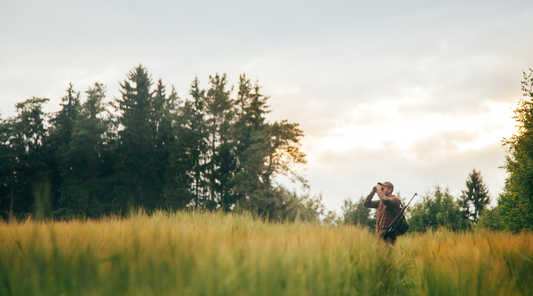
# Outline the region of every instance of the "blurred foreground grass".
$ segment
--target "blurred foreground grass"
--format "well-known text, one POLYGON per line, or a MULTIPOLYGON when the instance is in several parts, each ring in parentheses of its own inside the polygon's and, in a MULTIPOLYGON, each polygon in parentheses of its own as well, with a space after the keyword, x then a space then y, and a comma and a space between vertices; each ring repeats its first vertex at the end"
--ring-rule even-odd
POLYGON ((41 222, 0 223, 0 295, 469 295, 533 295, 533 235, 529 233, 514 234, 483 231, 459 234, 444 231, 401 237, 394 247, 387 246, 366 230, 351 226, 332 227, 303 223, 266 223, 247 214, 237 215, 190 212, 169 213, 161 211, 150 215, 138 212, 125 219, 113 217, 93 221, 41 222))

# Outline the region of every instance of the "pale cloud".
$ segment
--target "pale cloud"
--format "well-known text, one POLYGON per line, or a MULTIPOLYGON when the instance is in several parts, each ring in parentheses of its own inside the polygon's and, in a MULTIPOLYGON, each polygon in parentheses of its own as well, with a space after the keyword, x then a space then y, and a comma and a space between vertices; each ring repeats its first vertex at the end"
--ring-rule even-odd
POLYGON ((357 147, 374 147, 391 143, 404 152, 414 149, 414 143, 422 141, 436 141, 435 137, 447 143, 446 150, 458 150, 477 149, 485 145, 497 142, 503 137, 515 132, 515 122, 512 118, 512 105, 503 103, 490 103, 480 104, 477 110, 472 111, 470 115, 463 115, 459 116, 446 113, 423 113, 418 116, 406 116, 398 111, 408 105, 413 105, 417 104, 416 100, 405 99, 392 101, 378 101, 373 104, 362 104, 351 111, 354 122, 331 130, 328 135, 322 138, 320 146, 315 149, 320 150, 341 151, 357 147))

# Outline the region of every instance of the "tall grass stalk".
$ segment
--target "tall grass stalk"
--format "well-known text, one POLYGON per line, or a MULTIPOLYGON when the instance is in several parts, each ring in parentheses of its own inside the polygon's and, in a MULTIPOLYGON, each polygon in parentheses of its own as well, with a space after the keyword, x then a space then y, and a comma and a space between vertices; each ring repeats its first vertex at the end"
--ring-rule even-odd
POLYGON ((58 222, 47 221, 0 222, 0 295, 470 295, 533 295, 533 236, 529 233, 513 234, 481 231, 474 233, 452 233, 445 230, 401 237, 394 247, 390 247, 362 228, 350 226, 333 227, 304 223, 266 223, 249 214, 231 215, 220 213, 179 212, 175 213, 159 211, 149 215, 139 211, 130 214, 128 218, 107 217, 97 220, 58 222))

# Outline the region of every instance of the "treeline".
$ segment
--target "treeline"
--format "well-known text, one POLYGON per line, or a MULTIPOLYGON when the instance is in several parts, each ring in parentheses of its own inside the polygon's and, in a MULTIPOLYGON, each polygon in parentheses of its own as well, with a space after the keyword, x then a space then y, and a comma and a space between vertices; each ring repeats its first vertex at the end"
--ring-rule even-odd
POLYGON ((49 99, 34 97, 16 105, 16 115, 0 121, 0 214, 5 219, 33 215, 38 218, 98 217, 103 214, 125 214, 129 209, 141 207, 148 211, 164 208, 168 209, 231 210, 246 209, 271 219, 316 219, 323 209, 320 196, 299 196, 276 184, 276 176, 284 175, 307 184, 295 171, 296 166, 306 164, 306 156, 300 149, 300 140, 304 135, 298 124, 285 121, 269 123, 264 116, 270 112, 267 102, 268 97, 261 93, 261 88, 244 75, 240 75, 235 98, 225 75, 209 76, 209 88, 202 89, 198 78, 192 80, 188 97, 181 99, 172 86, 169 90, 160 78, 155 84, 146 68, 141 65, 128 72, 125 80, 120 83, 120 97, 106 103, 106 86, 97 82, 85 92, 86 98, 83 102, 80 93, 70 84, 58 112, 48 114, 42 111, 49 99))

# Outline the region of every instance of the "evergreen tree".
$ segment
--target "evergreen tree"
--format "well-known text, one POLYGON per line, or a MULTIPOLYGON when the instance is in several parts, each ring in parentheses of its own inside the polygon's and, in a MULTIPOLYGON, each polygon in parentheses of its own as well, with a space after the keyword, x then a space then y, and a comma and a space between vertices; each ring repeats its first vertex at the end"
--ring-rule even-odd
POLYGON ((487 186, 483 180, 480 172, 474 169, 469 175, 466 181, 466 190, 463 190, 460 199, 461 207, 464 217, 469 220, 476 224, 483 212, 486 207, 490 202, 490 198, 487 186))
POLYGON ((197 76, 192 83, 190 93, 192 100, 188 101, 184 109, 185 118, 187 118, 190 137, 186 138, 187 143, 192 144, 190 151, 190 173, 193 180, 191 189, 193 193, 196 208, 200 207, 200 201, 205 199, 209 191, 207 188, 207 170, 208 156, 207 158, 209 136, 206 121, 206 113, 207 103, 205 95, 205 91, 200 89, 197 76))
POLYGON ((87 92, 87 100, 82 106, 72 132, 71 140, 61 162, 61 173, 62 181, 60 207, 57 216, 65 216, 80 215, 94 217, 104 211, 103 204, 107 201, 103 199, 110 190, 109 181, 105 182, 106 177, 109 178, 110 173, 107 169, 107 176, 102 156, 110 152, 105 143, 105 137, 109 124, 108 120, 102 119, 102 114, 106 111, 104 102, 105 96, 105 86, 97 82, 87 92))
POLYGON ((266 103, 268 97, 263 96, 260 92, 260 88, 257 82, 253 87, 250 81, 243 73, 239 78, 239 90, 237 99, 238 113, 238 119, 235 125, 235 135, 237 139, 236 150, 237 163, 236 188, 236 192, 238 199, 242 201, 253 196, 259 196, 269 191, 268 184, 263 183, 262 176, 262 169, 264 166, 264 160, 266 156, 266 146, 265 139, 268 135, 269 124, 266 122, 265 115, 270 112, 266 103))
POLYGON ((9 141, 9 137, 11 136, 10 126, 8 121, 2 118, 0 121, 0 215, 3 215, 4 213, 8 213, 9 209, 10 199, 10 181, 12 177, 12 160, 13 162, 12 152, 9 141))
POLYGON ((154 96, 151 90, 152 84, 151 78, 144 66, 140 65, 127 73, 127 79, 120 84, 122 97, 115 99, 116 106, 121 113, 117 119, 122 128, 118 133, 117 161, 115 165, 116 174, 115 197, 115 203, 119 210, 125 211, 130 207, 142 206, 150 210, 162 205, 162 195, 163 183, 158 172, 157 163, 158 165, 156 141, 158 125, 160 121, 162 103, 154 100, 154 96))
POLYGON ((50 121, 54 128, 51 132, 53 133, 59 149, 65 150, 69 143, 71 139, 73 128, 76 123, 78 115, 80 111, 80 92, 73 89, 74 84, 70 83, 67 89, 67 95, 62 98, 61 109, 50 121))
POLYGON ((268 98, 260 93, 260 87, 257 81, 253 86, 250 81, 244 74, 239 77, 239 91, 237 100, 239 108, 239 118, 236 124, 236 134, 238 141, 237 149, 238 167, 238 172, 236 176, 236 191, 241 202, 244 206, 263 215, 275 218, 279 208, 283 205, 285 199, 296 200, 290 197, 295 195, 287 194, 288 191, 282 188, 276 190, 270 183, 270 178, 265 178, 265 172, 268 171, 266 162, 270 152, 271 146, 270 139, 271 125, 266 122, 265 115, 270 112, 266 103, 268 98))
POLYGON ((238 102, 241 107, 240 118, 236 125, 236 133, 238 141, 237 149, 238 163, 238 172, 235 178, 236 190, 243 206, 271 218, 275 216, 279 203, 275 197, 279 194, 275 190, 274 177, 281 175, 288 176, 292 179, 301 182, 306 189, 306 181, 294 171, 294 166, 306 163, 305 154, 299 150, 300 142, 303 132, 298 128, 298 124, 290 123, 286 121, 270 123, 266 122, 265 116, 269 111, 266 103, 268 98, 260 93, 260 86, 256 83, 250 91, 250 83, 241 75, 238 102))
MULTIPOLYGON (((196 152, 195 147, 195 141, 191 127, 192 121, 192 117, 191 100, 186 100, 184 105, 175 104, 173 111, 168 113, 166 117, 168 124, 168 138, 167 149, 168 153, 165 177, 165 182, 164 195, 166 204, 176 209, 183 208, 192 204, 198 205, 193 196, 194 170, 193 156, 196 152)), ((173 90, 170 97, 178 98, 177 94, 173 90)))
POLYGON ((172 163, 171 159, 176 147, 177 143, 178 134, 176 134, 175 126, 178 118, 177 112, 180 100, 176 92, 174 87, 172 87, 170 94, 166 96, 166 87, 160 78, 153 93, 154 118, 159 118, 156 129, 155 140, 155 164, 157 177, 164 185, 163 192, 164 202, 170 205, 174 208, 179 208, 183 206, 184 198, 180 195, 184 191, 177 188, 184 185, 182 182, 178 181, 175 175, 177 170, 180 171, 182 167, 174 165, 177 163, 172 163))
POLYGON ((248 150, 249 155, 254 155, 249 158, 249 162, 260 178, 262 190, 257 190, 249 197, 252 204, 257 208, 258 212, 266 216, 272 217, 276 210, 276 203, 274 197, 276 185, 275 182, 275 177, 283 175, 288 177, 295 181, 301 182, 304 189, 308 187, 307 182, 296 172, 295 167, 306 163, 305 154, 299 150, 300 144, 299 140, 303 135, 302 131, 298 128, 298 124, 288 122, 284 120, 281 122, 275 122, 269 125, 259 132, 255 133, 253 137, 254 144, 248 150))
MULTIPOLYGON (((46 135, 46 130, 44 125, 46 118, 46 114, 42 111, 43 105, 50 99, 34 97, 23 102, 16 104, 17 115, 4 121, 2 125, 2 139, 3 143, 2 148, 2 159, 6 161, 2 167, 7 170, 2 172, 2 177, 5 187, 9 188, 9 204, 2 207, 4 211, 9 211, 9 217, 13 217, 16 215, 32 213, 34 211, 35 197, 34 193, 35 187, 48 181, 48 168, 45 161, 45 155, 43 149, 43 140, 46 135)), ((46 204, 48 209, 49 200, 41 200, 40 204, 46 204)))
POLYGON ((6 193, 6 197, 2 203, 2 213, 8 213, 10 219, 14 217, 15 200, 17 195, 20 200, 25 183, 25 176, 24 161, 27 157, 25 149, 25 140, 22 128, 22 117, 20 113, 18 116, 9 118, 3 121, 2 128, 2 159, 3 163, 2 168, 2 176, 4 191, 6 193))
POLYGON ((236 166, 234 142, 232 127, 235 113, 234 108, 235 101, 230 96, 232 89, 227 89, 227 82, 226 73, 221 76, 217 75, 209 77, 211 87, 207 92, 206 97, 208 117, 207 118, 207 127, 210 134, 210 138, 208 151, 210 159, 208 165, 208 179, 210 183, 210 198, 206 205, 208 209, 213 209, 218 206, 227 212, 235 201, 233 193, 233 178, 236 166))
POLYGON ((57 209, 58 201, 63 199, 61 189, 63 181, 61 174, 62 166, 70 167, 70 164, 66 162, 65 156, 72 138, 72 133, 78 117, 81 108, 80 101, 80 92, 75 90, 73 84, 69 83, 67 90, 67 95, 62 98, 61 110, 55 113, 54 117, 50 121, 51 125, 48 137, 45 142, 46 152, 46 159, 50 172, 50 178, 53 203, 53 207, 57 209))
POLYGON ((197 209, 201 209, 205 208, 205 202, 204 198, 208 196, 209 191, 207 182, 206 163, 208 162, 207 155, 207 151, 209 136, 205 121, 205 109, 206 103, 205 92, 199 88, 199 79, 195 78, 191 85, 190 94, 192 98, 186 100, 183 106, 180 106, 179 111, 175 116, 175 125, 173 130, 176 139, 171 148, 169 163, 166 175, 166 180, 165 197, 168 203, 173 207, 184 207, 188 205, 192 205, 197 209))
POLYGON ((524 95, 527 99, 519 100, 519 105, 514 111, 514 117, 518 123, 519 128, 517 134, 513 135, 509 138, 504 140, 504 144, 508 151, 504 167, 508 174, 505 184, 504 191, 499 197, 498 203, 498 207, 503 223, 509 230, 516 231, 523 229, 533 230, 533 70, 529 69, 529 73, 523 72, 524 78, 521 84, 524 95))

